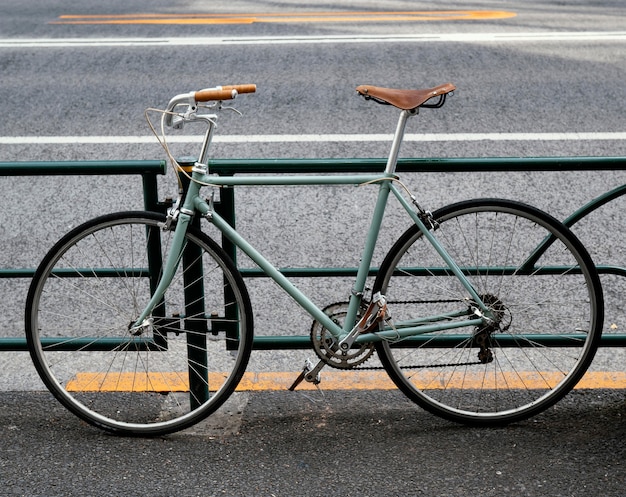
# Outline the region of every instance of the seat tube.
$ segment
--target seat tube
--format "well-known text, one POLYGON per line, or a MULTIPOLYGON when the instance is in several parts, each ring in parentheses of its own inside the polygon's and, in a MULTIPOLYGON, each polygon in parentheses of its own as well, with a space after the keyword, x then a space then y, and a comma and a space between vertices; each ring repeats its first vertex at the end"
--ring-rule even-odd
POLYGON ((367 277, 368 277, 375 248, 381 227, 390 190, 390 180, 386 180, 380 184, 379 189, 378 196, 362 254, 360 263, 357 271, 357 275, 350 298, 344 324, 344 331, 347 332, 351 330, 356 320, 357 314, 361 305, 367 277))
POLYGON ((403 110, 399 117, 390 152, 385 171, 386 174, 393 174, 395 173, 399 152, 404 136, 407 120, 411 116, 417 114, 417 110, 403 110))

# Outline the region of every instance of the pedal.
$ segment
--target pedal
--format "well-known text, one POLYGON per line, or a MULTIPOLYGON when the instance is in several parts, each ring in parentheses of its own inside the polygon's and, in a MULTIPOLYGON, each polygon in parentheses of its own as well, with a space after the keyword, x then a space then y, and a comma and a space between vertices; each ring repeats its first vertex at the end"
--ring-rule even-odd
POLYGON ((290 391, 294 391, 297 386, 304 380, 313 384, 318 385, 321 381, 321 377, 320 370, 324 367, 325 363, 321 361, 314 367, 310 359, 306 359, 304 367, 302 371, 298 376, 292 385, 287 389, 290 391))

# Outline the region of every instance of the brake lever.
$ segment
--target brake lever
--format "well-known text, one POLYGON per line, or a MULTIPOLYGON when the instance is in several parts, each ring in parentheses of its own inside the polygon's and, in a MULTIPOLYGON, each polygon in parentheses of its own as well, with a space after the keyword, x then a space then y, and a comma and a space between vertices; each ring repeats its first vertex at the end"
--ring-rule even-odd
POLYGON ((166 120, 166 125, 178 130, 183 129, 185 122, 191 121, 195 120, 195 117, 197 113, 198 107, 194 105, 189 104, 186 109, 184 113, 169 114, 168 116, 169 124, 166 120))
POLYGON ((241 112, 237 109, 232 107, 226 106, 225 107, 221 107, 220 110, 227 110, 232 111, 236 113, 240 116, 243 116, 242 112, 241 112))

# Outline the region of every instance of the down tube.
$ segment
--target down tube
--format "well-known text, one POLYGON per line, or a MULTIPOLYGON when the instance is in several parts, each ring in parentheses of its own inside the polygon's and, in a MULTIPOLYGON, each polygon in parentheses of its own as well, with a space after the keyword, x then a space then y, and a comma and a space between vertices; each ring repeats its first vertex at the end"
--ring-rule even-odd
MULTIPOLYGON (((282 288, 303 308, 314 318, 320 322, 327 329, 338 336, 342 334, 342 329, 327 315, 320 309, 259 252, 250 244, 221 217, 211 210, 209 219, 221 232, 247 255, 272 279, 282 288)), ((198 209, 205 214, 210 214, 207 210, 198 204, 198 209)))

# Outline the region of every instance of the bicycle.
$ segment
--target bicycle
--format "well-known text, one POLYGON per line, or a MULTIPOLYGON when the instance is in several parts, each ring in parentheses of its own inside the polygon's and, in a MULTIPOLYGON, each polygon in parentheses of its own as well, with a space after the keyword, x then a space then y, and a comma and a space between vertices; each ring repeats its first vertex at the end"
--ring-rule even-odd
POLYGON ((256 85, 216 87, 174 96, 162 114, 162 129, 200 122, 207 126, 199 158, 192 167, 183 167, 170 156, 163 131, 163 144, 176 170, 181 195, 167 213, 123 212, 101 216, 76 227, 58 241, 40 263, 28 292, 25 320, 29 350, 42 381, 65 407, 88 423, 121 435, 160 435, 187 428, 215 411, 235 390, 245 370, 252 349, 253 315, 249 294, 238 269, 218 244, 198 228, 200 218, 207 219, 312 316, 311 339, 318 363, 308 361, 292 388, 302 381, 319 383, 322 367, 353 369, 376 363, 373 352, 398 388, 418 405, 449 420, 476 425, 500 424, 523 420, 553 405, 578 382, 593 358, 603 326, 603 296, 597 271, 581 242, 552 216, 526 204, 504 199, 484 199, 459 202, 431 213, 423 208, 396 173, 396 163, 408 119, 424 108, 440 108, 456 87, 449 83, 426 90, 402 90, 360 85, 356 92, 367 99, 399 109, 400 114, 386 168, 381 174, 222 176, 211 174, 208 153, 219 112, 232 108, 224 104, 240 94, 256 92, 256 85), (379 190, 357 274, 346 305, 319 308, 216 212, 214 197, 201 198, 201 187, 216 189, 243 185, 369 185, 379 190), (373 254, 390 194, 412 220, 409 228, 394 244, 378 268, 372 268, 373 254), (371 274, 376 274, 371 290, 365 287, 371 274))

